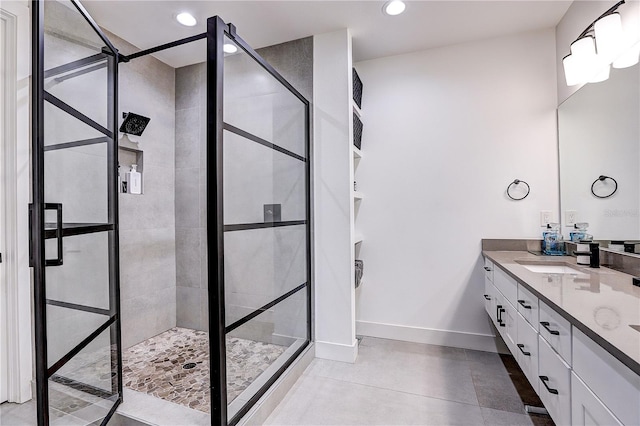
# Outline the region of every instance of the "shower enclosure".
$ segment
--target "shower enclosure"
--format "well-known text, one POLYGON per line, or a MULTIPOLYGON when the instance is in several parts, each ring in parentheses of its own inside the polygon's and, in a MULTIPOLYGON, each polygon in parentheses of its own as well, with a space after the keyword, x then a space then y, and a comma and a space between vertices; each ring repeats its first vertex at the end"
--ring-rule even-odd
POLYGON ((200 183, 205 202, 201 240, 204 248, 208 325, 200 332, 208 360, 208 391, 211 425, 236 424, 308 345, 311 337, 311 267, 309 102, 237 35, 235 27, 216 16, 208 19, 205 33, 127 55, 120 54, 78 1, 33 1, 33 202, 30 209, 34 290, 38 424, 46 425, 81 407, 86 423, 106 424, 123 399, 123 350, 121 342, 121 325, 118 229, 118 73, 129 61, 167 49, 180 49, 187 44, 201 48, 206 70, 206 153, 202 159, 206 172, 200 183))

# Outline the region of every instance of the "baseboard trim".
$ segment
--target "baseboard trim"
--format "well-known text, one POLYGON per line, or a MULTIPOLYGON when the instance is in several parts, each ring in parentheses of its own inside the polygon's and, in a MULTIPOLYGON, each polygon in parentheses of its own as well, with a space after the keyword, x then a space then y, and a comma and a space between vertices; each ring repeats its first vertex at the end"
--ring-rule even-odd
POLYGON ((316 349, 316 358, 319 358, 343 362, 354 363, 358 354, 358 344, 356 340, 352 345, 347 345, 335 343, 319 341, 315 341, 316 349))
POLYGON ((356 321, 356 332, 358 335, 404 341, 453 347, 499 353, 504 353, 503 343, 493 335, 433 329, 363 321, 356 321))

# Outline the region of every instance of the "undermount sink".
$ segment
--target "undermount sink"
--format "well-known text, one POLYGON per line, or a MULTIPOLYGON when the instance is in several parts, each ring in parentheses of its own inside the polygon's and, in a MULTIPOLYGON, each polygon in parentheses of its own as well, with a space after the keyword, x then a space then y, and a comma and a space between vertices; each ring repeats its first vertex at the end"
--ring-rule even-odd
POLYGON ((518 262, 525 268, 532 272, 536 273, 549 274, 584 274, 584 272, 572 267, 565 264, 531 264, 518 262))

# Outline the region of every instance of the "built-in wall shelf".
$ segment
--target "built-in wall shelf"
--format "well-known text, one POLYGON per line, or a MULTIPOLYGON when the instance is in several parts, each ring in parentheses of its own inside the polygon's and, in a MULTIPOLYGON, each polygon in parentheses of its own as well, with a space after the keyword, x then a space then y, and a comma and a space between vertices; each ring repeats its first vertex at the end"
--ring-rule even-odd
POLYGON ((353 151, 353 156, 354 160, 358 160, 362 158, 362 152, 360 149, 353 145, 352 147, 353 151))
POLYGON ((363 115, 361 110, 353 100, 351 100, 351 102, 352 108, 355 114, 361 119, 363 118, 363 115))
MULTIPOLYGON (((139 149, 138 145, 122 138, 119 142, 118 149, 118 161, 120 177, 119 181, 124 180, 125 173, 130 170, 133 164, 137 165, 137 171, 141 173, 142 183, 142 193, 144 193, 144 154, 143 150, 139 149)), ((143 195, 141 194, 132 194, 123 192, 122 186, 119 187, 119 193, 130 195, 143 195)), ((122 185, 121 181, 119 185, 122 185)))
POLYGON ((358 191, 354 191, 353 194, 353 198, 357 201, 363 200, 364 196, 365 195, 358 191))

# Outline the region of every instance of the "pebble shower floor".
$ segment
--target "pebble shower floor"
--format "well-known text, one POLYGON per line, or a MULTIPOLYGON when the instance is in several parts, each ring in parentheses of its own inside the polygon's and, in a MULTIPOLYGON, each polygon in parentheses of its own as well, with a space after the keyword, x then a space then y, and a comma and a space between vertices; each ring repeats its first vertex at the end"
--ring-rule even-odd
MULTIPOLYGON (((133 346, 123 352, 123 374, 124 386, 135 391, 146 393, 159 398, 204 412, 210 412, 209 377, 209 338, 207 332, 176 327, 133 346)), ((227 388, 228 402, 232 401, 245 389, 285 351, 287 347, 233 337, 227 337, 227 388)))

